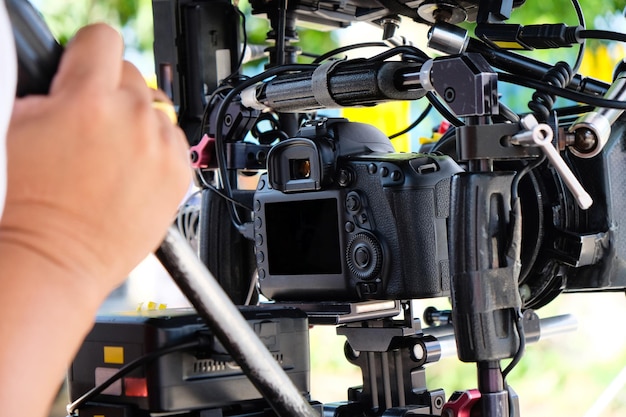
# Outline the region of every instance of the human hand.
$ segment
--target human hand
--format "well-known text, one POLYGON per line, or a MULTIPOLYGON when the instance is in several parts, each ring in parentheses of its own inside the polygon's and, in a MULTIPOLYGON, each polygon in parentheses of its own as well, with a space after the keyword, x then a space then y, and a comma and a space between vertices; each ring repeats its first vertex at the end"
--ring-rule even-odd
POLYGON ((103 296, 122 281, 128 272, 159 244, 190 182, 186 141, 181 130, 172 124, 165 113, 151 107, 154 100, 164 100, 164 94, 149 89, 139 71, 129 63, 122 60, 123 43, 119 35, 107 25, 98 24, 81 29, 66 50, 48 96, 31 96, 16 101, 7 137, 8 185, 5 209, 0 228, 0 245, 15 245, 30 251, 72 274, 83 277, 103 296))

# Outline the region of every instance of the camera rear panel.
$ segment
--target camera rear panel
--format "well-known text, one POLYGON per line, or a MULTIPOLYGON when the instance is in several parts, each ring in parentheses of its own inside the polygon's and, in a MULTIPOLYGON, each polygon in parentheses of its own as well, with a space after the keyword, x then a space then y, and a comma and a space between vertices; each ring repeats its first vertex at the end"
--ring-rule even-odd
POLYGON ((449 157, 417 154, 373 154, 342 158, 337 162, 336 176, 341 179, 318 191, 289 193, 273 189, 264 175, 254 196, 256 249, 260 289, 266 297, 281 301, 357 301, 369 299, 407 299, 446 296, 449 291, 447 232, 447 219, 449 215, 450 178, 462 169, 449 157))

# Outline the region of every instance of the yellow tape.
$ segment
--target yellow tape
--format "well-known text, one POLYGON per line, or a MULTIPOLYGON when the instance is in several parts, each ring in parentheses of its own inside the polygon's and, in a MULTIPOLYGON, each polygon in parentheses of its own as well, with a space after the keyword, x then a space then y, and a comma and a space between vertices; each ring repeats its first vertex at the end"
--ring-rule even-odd
POLYGON ((124 364, 124 348, 119 346, 104 346, 104 362, 108 364, 124 364))

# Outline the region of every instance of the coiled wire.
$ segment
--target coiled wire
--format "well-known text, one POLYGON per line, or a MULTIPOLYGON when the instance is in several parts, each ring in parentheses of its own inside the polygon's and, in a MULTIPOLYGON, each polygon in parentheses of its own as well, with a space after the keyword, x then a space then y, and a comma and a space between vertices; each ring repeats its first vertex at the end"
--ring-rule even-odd
MULTIPOLYGON (((556 95, 537 90, 533 95, 531 100, 528 104, 529 109, 532 110, 538 120, 545 123, 549 118, 556 100, 556 95)), ((541 81, 554 87, 563 88, 569 84, 573 77, 574 73, 569 64, 563 61, 559 61, 551 68, 546 72, 541 81)))

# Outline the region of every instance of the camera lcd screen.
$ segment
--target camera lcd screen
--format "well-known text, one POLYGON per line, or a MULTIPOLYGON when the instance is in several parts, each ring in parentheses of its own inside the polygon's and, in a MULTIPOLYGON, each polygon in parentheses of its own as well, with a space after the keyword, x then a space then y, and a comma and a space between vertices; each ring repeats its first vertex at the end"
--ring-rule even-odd
POLYGON ((323 199, 270 203, 265 204, 269 272, 273 275, 339 274, 342 272, 337 207, 337 200, 333 198, 323 199))

